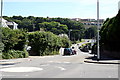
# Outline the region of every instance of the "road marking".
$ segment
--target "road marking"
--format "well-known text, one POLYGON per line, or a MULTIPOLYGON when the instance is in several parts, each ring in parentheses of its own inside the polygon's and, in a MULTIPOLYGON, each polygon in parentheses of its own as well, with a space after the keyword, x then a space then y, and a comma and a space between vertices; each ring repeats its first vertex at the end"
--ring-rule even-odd
POLYGON ((62 62, 65 63, 72 63, 70 62, 62 62))
POLYGON ((46 64, 44 65, 40 65, 43 66, 49 66, 51 64, 46 64))
POLYGON ((44 70, 42 68, 32 67, 13 67, 11 68, 7 68, 1 69, 1 71, 6 72, 31 72, 44 70))
POLYGON ((3 66, 2 64, 1 68, 12 67, 16 65, 11 65, 3 66))
POLYGON ((2 75, 2 77, 16 77, 14 76, 19 77, 28 77, 30 75, 18 75, 20 76, 16 75, 18 76, 14 75, 2 75))
POLYGON ((49 61, 47 62, 54 63, 62 63, 64 62, 56 61, 49 61))
POLYGON ((56 68, 58 68, 62 70, 63 71, 67 70, 65 68, 56 66, 56 68))
POLYGON ((63 62, 59 61, 49 61, 47 62, 54 63, 66 63, 67 64, 72 62, 65 62, 61 61, 63 62))

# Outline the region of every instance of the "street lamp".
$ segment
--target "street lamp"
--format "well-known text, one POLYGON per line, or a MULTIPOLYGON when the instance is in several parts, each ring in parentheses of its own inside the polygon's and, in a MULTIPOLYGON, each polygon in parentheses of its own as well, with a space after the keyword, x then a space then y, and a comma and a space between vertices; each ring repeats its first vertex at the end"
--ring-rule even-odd
POLYGON ((100 51, 99 48, 100 50, 99 43, 99 25, 100 27, 99 22, 99 0, 97 0, 97 61, 99 61, 100 57, 100 51))
MULTIPOLYGON (((0 19, 0 27, 2 27, 2 18, 3 6, 3 0, 1 0, 1 9, 0 7, 1 11, 0 14, 1 12, 0 19)), ((1 36, 2 34, 2 30, 0 28, 0 43, 2 40, 1 36)))
POLYGON ((3 7, 3 0, 1 0, 1 13, 0 17, 1 15, 0 20, 0 27, 2 27, 2 19, 3 7))
POLYGON ((69 47, 70 45, 70 33, 72 30, 71 28, 69 31, 69 47))

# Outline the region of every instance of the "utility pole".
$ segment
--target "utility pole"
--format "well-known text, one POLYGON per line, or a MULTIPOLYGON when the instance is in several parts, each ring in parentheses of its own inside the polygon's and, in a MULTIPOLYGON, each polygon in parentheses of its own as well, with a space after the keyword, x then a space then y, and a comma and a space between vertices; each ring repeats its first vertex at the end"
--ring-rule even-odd
POLYGON ((99 25, 100 27, 99 22, 99 0, 97 0, 97 61, 99 61, 100 57, 100 52, 99 39, 99 25))
POLYGON ((70 33, 72 30, 71 28, 69 31, 69 47, 70 45, 70 33))
POLYGON ((0 20, 0 27, 2 27, 2 19, 3 7, 3 0, 1 0, 1 13, 0 17, 1 15, 0 20))

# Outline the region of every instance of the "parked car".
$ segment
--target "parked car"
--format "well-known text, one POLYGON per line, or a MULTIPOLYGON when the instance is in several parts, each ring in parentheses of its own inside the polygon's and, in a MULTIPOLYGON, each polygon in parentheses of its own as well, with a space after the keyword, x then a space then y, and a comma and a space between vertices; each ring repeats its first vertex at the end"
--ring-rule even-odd
POLYGON ((65 48, 64 50, 64 54, 62 55, 73 55, 77 54, 76 49, 75 51, 73 47, 72 49, 70 48, 65 48))
POLYGON ((89 50, 88 46, 82 46, 81 48, 80 46, 80 50, 84 52, 89 52, 89 50))
POLYGON ((75 51, 74 47, 72 47, 72 53, 73 55, 77 54, 76 49, 75 51))
POLYGON ((70 48, 65 48, 64 50, 64 54, 62 55, 72 55, 72 49, 70 48))

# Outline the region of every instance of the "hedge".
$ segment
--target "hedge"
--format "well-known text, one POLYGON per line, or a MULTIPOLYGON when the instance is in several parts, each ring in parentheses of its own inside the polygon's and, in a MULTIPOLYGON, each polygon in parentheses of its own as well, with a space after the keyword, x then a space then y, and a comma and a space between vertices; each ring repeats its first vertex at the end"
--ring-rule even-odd
POLYGON ((39 31, 35 32, 29 33, 28 37, 29 39, 29 46, 31 46, 30 54, 32 55, 39 56, 49 55, 53 55, 58 54, 59 50, 59 49, 61 46, 64 47, 69 47, 69 39, 65 38, 58 37, 58 36, 50 32, 42 32, 39 31))
POLYGON ((0 29, 2 30, 2 34, 0 35, 2 35, 2 39, 1 42, 2 46, 0 46, 0 47, 2 50, 1 49, 2 53, 2 57, 3 59, 18 58, 23 58, 28 57, 28 54, 25 49, 25 45, 28 43, 26 43, 27 37, 27 33, 23 30, 13 30, 9 28, 7 28, 1 27, 0 29))

